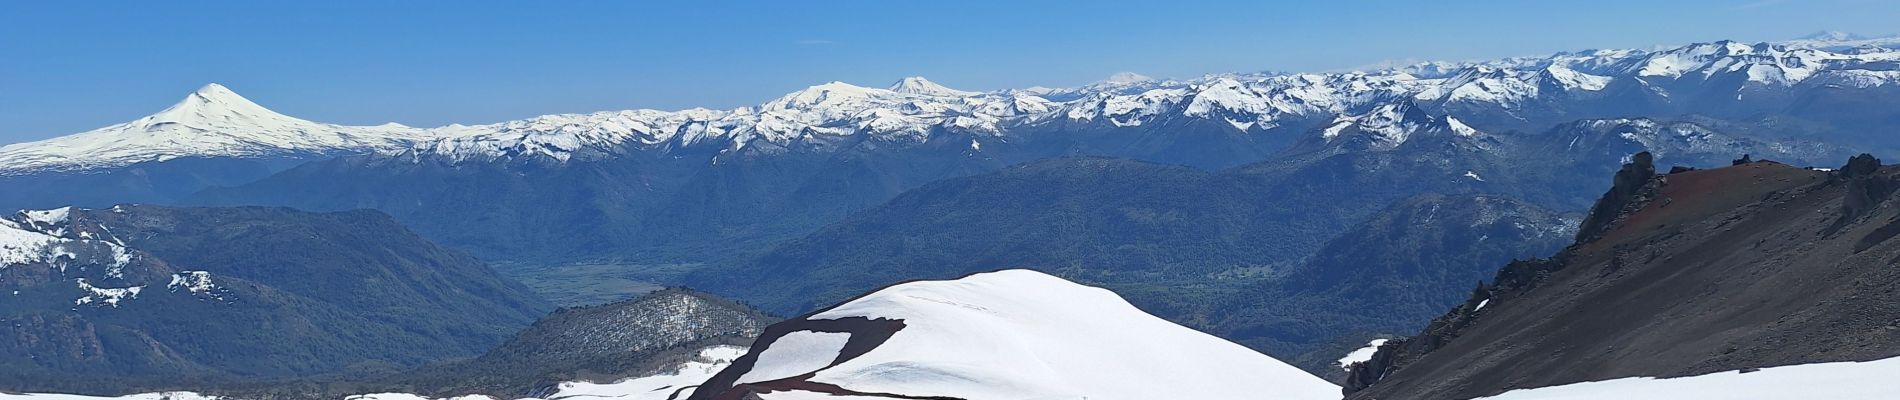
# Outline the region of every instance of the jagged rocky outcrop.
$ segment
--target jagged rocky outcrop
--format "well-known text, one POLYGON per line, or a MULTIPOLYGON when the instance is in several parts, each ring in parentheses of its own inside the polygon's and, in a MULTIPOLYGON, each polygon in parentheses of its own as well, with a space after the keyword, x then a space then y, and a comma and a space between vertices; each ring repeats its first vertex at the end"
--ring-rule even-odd
POLYGON ((1493 283, 1435 321, 1416 337, 1388 342, 1369 360, 1354 366, 1346 386, 1347 399, 1429 399, 1482 397, 1516 389, 1636 376, 1681 376, 1805 363, 1872 360, 1900 355, 1900 271, 1891 267, 1900 257, 1900 241, 1893 240, 1900 214, 1878 187, 1900 171, 1880 167, 1873 157, 1857 157, 1835 174, 1765 161, 1672 174, 1650 182, 1643 202, 1626 203, 1616 217, 1552 258, 1516 262, 1500 270, 1493 283))
POLYGON ((1889 177, 1879 175, 1878 171, 1881 165, 1878 159, 1869 154, 1861 154, 1852 158, 1835 174, 1831 178, 1844 182, 1846 186, 1841 211, 1844 224, 1849 219, 1857 218, 1866 214, 1892 194, 1897 186, 1895 181, 1889 177))
POLYGON ((1634 154, 1631 158, 1613 177, 1611 187, 1592 207, 1578 230, 1578 241, 1589 241, 1600 235, 1620 217, 1625 214, 1625 210, 1633 206, 1639 206, 1646 197, 1644 191, 1656 176, 1653 155, 1649 152, 1645 151, 1634 154))

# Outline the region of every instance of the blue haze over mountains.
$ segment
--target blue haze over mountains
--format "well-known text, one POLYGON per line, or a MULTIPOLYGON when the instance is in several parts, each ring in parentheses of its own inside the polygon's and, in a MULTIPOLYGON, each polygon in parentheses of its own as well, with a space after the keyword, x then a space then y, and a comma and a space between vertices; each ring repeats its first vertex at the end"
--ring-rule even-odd
MULTIPOLYGON (((963 91, 923 78, 905 78, 884 89, 825 82, 751 107, 673 111, 636 110, 551 115, 487 125, 432 127, 335 125, 290 117, 213 83, 158 114, 79 135, 0 147, 0 188, 0 208, 48 209, 69 205, 104 210, 121 203, 219 207, 270 207, 252 213, 353 212, 385 215, 421 236, 457 252, 422 258, 465 267, 464 252, 511 276, 537 278, 577 265, 608 265, 658 285, 684 285, 737 299, 779 315, 799 315, 898 280, 948 278, 1003 267, 1030 268, 1115 290, 1146 311, 1320 371, 1338 368, 1328 356, 1378 335, 1416 330, 1510 260, 1547 255, 1572 241, 1577 224, 1630 154, 1648 151, 1659 165, 1721 166, 1745 154, 1795 165, 1836 166, 1853 153, 1895 154, 1900 80, 1900 39, 1838 37, 1767 43, 1720 41, 1649 50, 1601 50, 1472 62, 1422 63, 1369 72, 1219 74, 1183 81, 1126 76, 1080 87, 963 91), (1369 312, 1395 304, 1416 305, 1391 313, 1369 312)), ((526 314, 548 308, 537 299, 522 299, 510 309, 526 314)), ((442 351, 466 356, 476 343, 442 351)))

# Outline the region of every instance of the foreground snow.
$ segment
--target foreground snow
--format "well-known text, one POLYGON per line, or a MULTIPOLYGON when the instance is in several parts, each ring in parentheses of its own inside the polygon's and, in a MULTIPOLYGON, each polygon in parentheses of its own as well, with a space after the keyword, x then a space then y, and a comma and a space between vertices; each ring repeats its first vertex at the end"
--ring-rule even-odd
POLYGON ((603 384, 583 382, 568 382, 560 384, 558 390, 547 399, 577 400, 594 399, 650 400, 682 399, 692 394, 692 390, 685 390, 677 397, 672 397, 675 391, 702 383, 727 366, 745 352, 745 348, 738 346, 719 346, 701 350, 699 359, 684 364, 672 373, 636 378, 603 384))
POLYGON ((189 392, 162 392, 137 394, 113 397, 79 395, 69 394, 47 394, 43 393, 29 394, 16 394, 0 392, 0 400, 216 400, 221 398, 214 396, 210 396, 189 392))
POLYGON ((1080 285, 1046 274, 1022 269, 972 275, 959 280, 910 282, 887 288, 800 320, 788 321, 770 328, 748 356, 707 384, 703 398, 727 398, 746 391, 759 392, 764 399, 939 397, 967 399, 1338 399, 1340 388, 1313 375, 1239 345, 1146 314, 1108 290, 1080 285), (867 352, 854 356, 845 348, 872 346, 867 352), (738 388, 720 395, 713 392, 733 383, 738 388))
POLYGON ((1867 362, 1823 363, 1767 368, 1745 374, 1733 371, 1681 378, 1660 379, 1645 377, 1627 378, 1512 391, 1484 400, 1575 400, 1598 399, 1641 400, 1768 400, 1801 399, 1858 400, 1900 399, 1900 385, 1891 381, 1900 375, 1900 357, 1867 362))
MULTIPOLYGON (((610 383, 570 382, 560 383, 556 392, 545 399, 578 400, 610 399, 615 400, 669 400, 678 391, 680 400, 693 393, 690 389, 682 390, 699 384, 712 376, 744 353, 745 348, 737 346, 715 346, 700 350, 696 359, 684 363, 672 371, 656 375, 632 378, 610 383)), ((111 397, 62 394, 11 394, 0 392, 0 400, 218 400, 221 398, 189 392, 172 392, 150 393, 111 397)), ((351 396, 345 400, 430 400, 433 398, 407 393, 377 393, 351 396)), ((493 397, 477 395, 450 398, 441 400, 493 400, 493 397)), ((530 398, 521 400, 541 400, 530 398)))

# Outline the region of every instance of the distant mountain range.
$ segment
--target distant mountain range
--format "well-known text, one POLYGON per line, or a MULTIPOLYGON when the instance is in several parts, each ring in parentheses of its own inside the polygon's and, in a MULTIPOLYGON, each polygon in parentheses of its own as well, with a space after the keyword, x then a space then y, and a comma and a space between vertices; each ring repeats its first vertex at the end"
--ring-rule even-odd
MULTIPOLYGON (((755 106, 726 110, 640 110, 554 115, 487 125, 426 127, 329 125, 277 114, 215 84, 169 109, 136 121, 60 138, 0 148, 0 207, 43 209, 137 203, 203 206, 286 206, 313 212, 375 209, 431 240, 523 275, 576 263, 616 266, 669 285, 686 283, 792 315, 895 281, 1023 266, 1113 288, 1156 315, 1222 335, 1316 370, 1333 370, 1334 350, 1425 325, 1430 310, 1457 305, 1457 296, 1412 296, 1406 291, 1463 293, 1484 276, 1478 266, 1547 251, 1570 218, 1590 208, 1628 155, 1647 150, 1657 165, 1719 166, 1744 155, 1799 165, 1833 164, 1855 153, 1893 154, 1900 140, 1886 133, 1900 117, 1900 39, 1823 37, 1778 43, 1711 42, 1656 50, 1597 50, 1473 62, 1433 62, 1372 71, 1307 74, 1222 74, 1178 81, 1126 76, 1082 87, 971 92, 912 77, 882 89, 827 82, 755 106), (1352 319, 1336 324, 1288 324, 1310 314, 1358 311, 1382 301, 1419 302, 1391 319, 1352 319), (1326 289, 1343 279, 1383 282, 1353 296, 1326 289), (1376 235, 1390 240, 1358 244, 1348 235, 1376 235), (1287 311, 1290 304, 1323 304, 1336 308, 1287 311), (1370 266, 1362 260, 1406 260, 1418 263, 1370 266), (1289 295, 1262 301, 1260 291, 1289 295)), ((122 286, 94 286, 105 305, 122 286)))
MULTIPOLYGON (((410 128, 410 148, 311 163, 248 183, 227 185, 214 174, 197 173, 189 184, 231 186, 200 192, 181 201, 218 205, 269 204, 316 210, 381 209, 443 241, 487 257, 537 262, 606 259, 643 263, 708 262, 707 255, 759 248, 817 228, 928 182, 990 171, 1013 164, 1073 155, 1108 156, 1213 169, 1260 163, 1304 162, 1342 154, 1378 155, 1449 146, 1501 164, 1434 165, 1450 179, 1468 174, 1506 180, 1506 168, 1524 174, 1551 172, 1551 167, 1522 162, 1553 156, 1605 171, 1632 150, 1652 149, 1666 162, 1701 165, 1681 153, 1738 155, 1744 153, 1797 163, 1837 159, 1856 152, 1897 149, 1892 139, 1871 133, 1900 115, 1877 105, 1900 93, 1886 70, 1900 61, 1892 39, 1799 44, 1715 42, 1657 51, 1605 50, 1469 63, 1433 63, 1365 73, 1221 75, 1186 81, 1118 81, 1064 91, 1045 89, 974 93, 946 89, 922 79, 906 79, 889 90, 828 82, 757 106, 733 110, 631 111, 552 116, 477 127, 410 128), (1577 143, 1550 136, 1591 128, 1608 136, 1577 143), (565 241, 575 235, 602 241, 565 241)), ((1589 195, 1528 201, 1565 210, 1589 204, 1589 195)))
MULTIPOLYGON (((1864 100, 1863 92, 1889 97, 1900 78, 1891 68, 1900 61, 1900 38, 1867 39, 1850 35, 1830 35, 1794 41, 1752 44, 1724 41, 1657 50, 1598 50, 1473 62, 1433 62, 1375 71, 1319 74, 1223 74, 1188 80, 1155 81, 1135 74, 1079 88, 973 92, 951 89, 919 77, 906 78, 884 90, 835 82, 814 86, 759 105, 729 110, 638 110, 552 115, 488 125, 416 128, 399 125, 346 126, 305 121, 268 110, 214 83, 158 114, 89 132, 0 148, 0 176, 93 172, 189 158, 306 159, 344 154, 379 154, 421 162, 563 162, 655 153, 707 162, 746 154, 837 149, 842 137, 865 136, 887 147, 906 147, 956 138, 973 151, 1028 142, 1046 131, 1120 131, 1119 135, 1142 136, 1121 128, 1148 126, 1151 134, 1190 135, 1179 131, 1205 123, 1232 128, 1228 135, 1284 131, 1251 147, 1271 153, 1275 146, 1312 133, 1330 139, 1339 128, 1396 105, 1416 105, 1431 114, 1447 117, 1464 132, 1500 133, 1578 119, 1633 116, 1670 117, 1693 114, 1747 120, 1769 113, 1797 117, 1835 116, 1829 105, 1864 100)), ((1249 160, 1201 156, 1183 160, 1154 160, 1206 166, 1229 166, 1249 160)), ((1824 123, 1885 121, 1889 114, 1880 113, 1824 123)), ((1383 142, 1403 142, 1404 136, 1385 135, 1383 142)), ((1165 149, 1149 148, 1125 150, 1158 154, 1165 149)), ((1852 129, 1850 124, 1813 129, 1852 129)))

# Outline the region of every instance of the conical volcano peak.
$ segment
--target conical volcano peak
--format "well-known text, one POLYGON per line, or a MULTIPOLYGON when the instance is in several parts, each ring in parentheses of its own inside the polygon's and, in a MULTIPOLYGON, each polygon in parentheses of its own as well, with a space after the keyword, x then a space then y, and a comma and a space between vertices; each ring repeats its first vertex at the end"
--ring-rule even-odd
POLYGON ((900 93, 920 95, 945 96, 968 96, 976 93, 953 89, 936 83, 920 76, 913 76, 904 78, 890 86, 889 90, 900 93))
POLYGON ((1144 82, 1152 80, 1152 78, 1138 73, 1125 71, 1116 73, 1111 75, 1103 82, 1112 85, 1126 85, 1144 82))
POLYGON ((151 123, 184 123, 203 122, 207 119, 229 120, 233 118, 256 119, 289 119, 251 101, 218 83, 210 83, 198 89, 179 102, 160 112, 149 117, 151 123))

